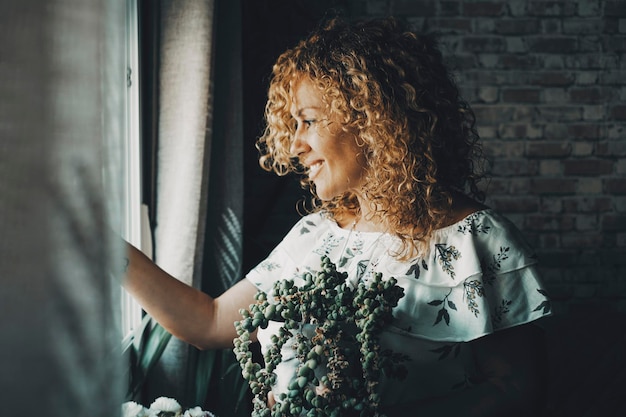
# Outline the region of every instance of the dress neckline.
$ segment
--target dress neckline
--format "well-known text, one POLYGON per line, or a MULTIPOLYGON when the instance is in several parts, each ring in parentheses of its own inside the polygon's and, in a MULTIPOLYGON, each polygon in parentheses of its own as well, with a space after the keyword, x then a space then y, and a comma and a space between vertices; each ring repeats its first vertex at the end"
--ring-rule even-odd
MULTIPOLYGON (((358 234, 362 237, 368 238, 377 238, 383 235, 392 235, 387 232, 352 230, 352 222, 345 228, 341 227, 334 219, 328 218, 332 230, 342 235, 358 234)), ((463 223, 464 223, 470 218, 477 215, 493 213, 493 209, 489 207, 474 211, 455 222, 451 224, 438 229, 434 230, 433 234, 445 233, 452 229, 456 228, 463 223)))

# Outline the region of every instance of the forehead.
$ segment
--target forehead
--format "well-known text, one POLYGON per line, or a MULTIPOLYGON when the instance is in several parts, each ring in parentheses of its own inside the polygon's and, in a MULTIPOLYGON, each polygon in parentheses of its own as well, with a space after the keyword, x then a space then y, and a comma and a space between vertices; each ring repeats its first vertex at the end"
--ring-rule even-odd
POLYGON ((326 105, 323 99, 322 93, 319 87, 308 77, 303 77, 292 82, 291 91, 291 101, 290 110, 293 115, 297 115, 305 110, 323 110, 326 105))

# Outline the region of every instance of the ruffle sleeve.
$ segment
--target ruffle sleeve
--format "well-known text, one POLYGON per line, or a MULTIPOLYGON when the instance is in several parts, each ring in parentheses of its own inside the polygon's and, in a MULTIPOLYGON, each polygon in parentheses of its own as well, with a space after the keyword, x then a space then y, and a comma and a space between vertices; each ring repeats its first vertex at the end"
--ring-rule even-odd
POLYGON ((432 240, 429 254, 406 265, 401 263, 391 263, 386 273, 394 276, 405 290, 405 295, 394 312, 395 319, 391 331, 437 341, 469 341, 498 330, 526 323, 550 314, 551 306, 537 269, 537 258, 518 230, 505 218, 490 210, 484 210, 471 215, 460 222, 436 232, 432 240))

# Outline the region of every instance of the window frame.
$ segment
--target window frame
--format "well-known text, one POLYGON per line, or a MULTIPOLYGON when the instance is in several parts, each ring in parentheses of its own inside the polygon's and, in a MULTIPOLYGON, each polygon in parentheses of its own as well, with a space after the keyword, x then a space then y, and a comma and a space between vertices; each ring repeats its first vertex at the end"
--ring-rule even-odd
MULTIPOLYGON (((152 258, 150 231, 148 219, 147 207, 142 204, 142 152, 140 95, 139 82, 140 66, 139 51, 140 45, 138 0, 126 0, 125 45, 126 79, 126 92, 124 100, 125 112, 125 133, 123 143, 123 177, 122 181, 123 197, 123 214, 122 235, 127 241, 152 258)), ((128 339, 134 329, 140 325, 144 313, 138 303, 122 287, 121 302, 121 328, 123 338, 128 339)))

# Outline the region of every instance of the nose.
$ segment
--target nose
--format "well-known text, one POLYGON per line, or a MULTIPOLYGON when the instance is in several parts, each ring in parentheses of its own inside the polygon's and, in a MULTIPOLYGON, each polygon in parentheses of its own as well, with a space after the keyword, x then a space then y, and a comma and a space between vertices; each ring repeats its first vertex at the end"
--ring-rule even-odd
POLYGON ((304 137, 302 130, 303 129, 302 124, 299 124, 295 132, 294 132, 290 146, 290 152, 293 157, 298 157, 304 153, 308 150, 308 144, 304 137))

